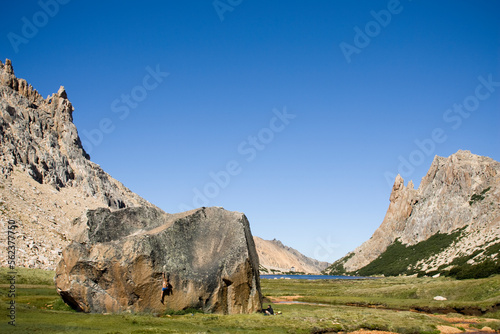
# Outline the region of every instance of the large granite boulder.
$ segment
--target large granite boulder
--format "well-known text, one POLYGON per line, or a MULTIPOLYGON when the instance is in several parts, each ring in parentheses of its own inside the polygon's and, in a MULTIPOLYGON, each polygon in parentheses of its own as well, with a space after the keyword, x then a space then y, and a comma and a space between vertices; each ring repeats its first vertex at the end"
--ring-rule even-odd
POLYGON ((150 207, 137 207, 111 211, 105 208, 87 211, 85 216, 74 221, 74 241, 63 251, 62 258, 57 267, 55 281, 59 293, 65 302, 77 310, 87 312, 120 312, 125 311, 140 312, 145 311, 160 312, 167 309, 179 310, 193 307, 209 312, 229 314, 254 312, 260 309, 262 300, 258 270, 259 266, 258 258, 247 218, 241 213, 227 211, 221 208, 203 208, 177 214, 167 214, 158 209, 150 207), (173 293, 165 298, 165 304, 161 303, 162 272, 167 272, 173 293))

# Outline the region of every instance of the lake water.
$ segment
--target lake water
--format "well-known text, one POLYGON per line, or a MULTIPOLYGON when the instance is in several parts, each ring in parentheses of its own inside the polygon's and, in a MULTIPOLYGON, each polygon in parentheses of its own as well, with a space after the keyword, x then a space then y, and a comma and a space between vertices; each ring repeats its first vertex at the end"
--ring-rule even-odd
POLYGON ((308 280, 327 279, 343 279, 341 280, 350 279, 365 279, 368 277, 348 276, 342 276, 320 275, 260 275, 261 280, 262 279, 304 279, 308 280))

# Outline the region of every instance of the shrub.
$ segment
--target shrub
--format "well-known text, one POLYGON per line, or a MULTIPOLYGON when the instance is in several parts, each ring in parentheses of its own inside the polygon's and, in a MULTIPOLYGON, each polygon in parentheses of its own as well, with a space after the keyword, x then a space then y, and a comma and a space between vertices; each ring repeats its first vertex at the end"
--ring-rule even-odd
POLYGON ((460 229, 450 234, 445 234, 437 233, 426 240, 414 245, 404 245, 398 239, 387 247, 386 251, 373 261, 366 266, 358 270, 357 274, 363 276, 378 275, 382 274, 387 276, 408 275, 419 273, 416 264, 421 260, 426 259, 440 252, 455 241, 460 238, 463 229, 460 229))
POLYGON ((500 274, 500 261, 496 261, 488 259, 480 263, 471 265, 472 264, 465 264, 460 266, 456 266, 451 269, 447 275, 453 277, 457 279, 470 279, 485 278, 495 274, 500 274))
POLYGON ((482 196, 492 188, 490 187, 489 187, 485 189, 479 194, 473 194, 470 199, 469 204, 470 205, 472 206, 475 202, 482 201, 485 197, 486 196, 482 196))
POLYGON ((322 274, 329 275, 344 275, 347 273, 344 267, 344 263, 348 261, 349 259, 355 255, 354 252, 350 253, 344 257, 338 260, 331 265, 329 267, 322 271, 322 274))

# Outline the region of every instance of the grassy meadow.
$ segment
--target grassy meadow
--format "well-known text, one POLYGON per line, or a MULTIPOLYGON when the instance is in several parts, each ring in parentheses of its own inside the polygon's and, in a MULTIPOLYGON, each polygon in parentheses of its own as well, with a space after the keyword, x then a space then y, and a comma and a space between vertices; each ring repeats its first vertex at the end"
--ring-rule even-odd
POLYGON ((274 309, 283 313, 276 316, 264 316, 260 313, 245 315, 227 315, 205 314, 191 310, 180 312, 165 312, 161 314, 86 314, 75 312, 62 302, 53 285, 54 271, 49 271, 17 268, 16 287, 16 326, 8 325, 9 289, 7 268, 0 268, 0 295, 3 305, 0 314, 0 333, 213 333, 322 333, 342 331, 355 331, 361 329, 381 330, 399 333, 438 333, 445 328, 454 328, 460 331, 468 331, 487 326, 496 330, 500 329, 500 312, 493 309, 494 305, 500 304, 500 276, 474 280, 456 280, 448 278, 411 278, 407 277, 361 280, 261 280, 263 294, 266 298, 265 305, 272 304, 274 309), (475 312, 482 315, 470 316, 452 313, 445 316, 436 314, 441 310, 475 312), (439 295, 446 297, 448 301, 434 301, 433 297, 439 295), (295 300, 293 304, 280 304, 278 300, 295 300), (415 308, 427 309, 428 313, 414 312, 415 308))

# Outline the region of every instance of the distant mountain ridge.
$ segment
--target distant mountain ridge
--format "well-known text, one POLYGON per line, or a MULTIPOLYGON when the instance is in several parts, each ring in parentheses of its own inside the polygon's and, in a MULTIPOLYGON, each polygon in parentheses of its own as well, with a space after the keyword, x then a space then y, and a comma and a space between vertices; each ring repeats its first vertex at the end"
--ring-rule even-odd
POLYGON ((490 158, 476 155, 468 151, 461 150, 447 158, 436 156, 433 161, 427 174, 422 180, 418 189, 414 189, 412 180, 406 187, 401 176, 397 176, 391 192, 389 207, 382 223, 369 240, 330 266, 324 273, 338 274, 351 273, 370 275, 380 274, 389 275, 425 273, 445 273, 463 266, 470 266, 486 262, 498 262, 500 243, 500 163, 490 158))
POLYGON ((260 271, 262 274, 266 274, 294 272, 298 273, 300 272, 308 274, 320 273, 323 270, 330 265, 326 262, 323 262, 307 257, 291 247, 285 246, 280 240, 264 240, 258 237, 254 236, 254 240, 259 258, 261 268, 260 271))

